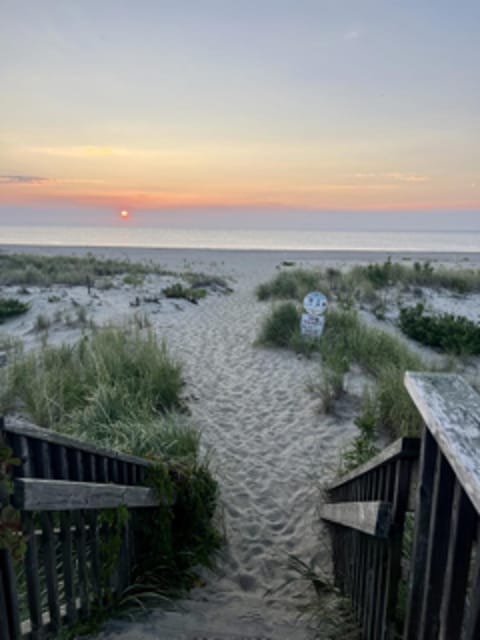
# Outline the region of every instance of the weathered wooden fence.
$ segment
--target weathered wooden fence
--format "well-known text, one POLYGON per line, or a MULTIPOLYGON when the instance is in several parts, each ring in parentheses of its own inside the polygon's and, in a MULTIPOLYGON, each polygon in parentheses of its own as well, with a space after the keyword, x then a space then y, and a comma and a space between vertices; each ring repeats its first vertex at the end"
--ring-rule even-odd
POLYGON ((90 610, 102 601, 104 588, 117 593, 129 585, 133 564, 135 528, 131 526, 138 509, 151 508, 159 504, 152 489, 142 486, 149 464, 146 460, 94 447, 84 442, 24 423, 0 419, 0 437, 21 461, 20 466, 13 468, 14 482, 13 506, 21 511, 23 534, 27 547, 23 567, 15 566, 12 557, 5 549, 0 551, 0 640, 40 639, 58 631, 62 624, 70 625, 89 616, 90 610), (121 548, 118 561, 106 587, 101 564, 102 545, 109 540, 108 522, 99 517, 99 511, 127 506, 132 516, 121 524, 119 533, 121 548))
POLYGON ((425 426, 421 441, 410 438, 400 439, 375 458, 329 487, 330 501, 323 508, 323 518, 331 523, 336 581, 341 590, 351 599, 361 625, 363 637, 369 640, 401 638, 405 640, 480 640, 480 435, 480 397, 459 375, 406 373, 405 384, 424 420, 425 426))

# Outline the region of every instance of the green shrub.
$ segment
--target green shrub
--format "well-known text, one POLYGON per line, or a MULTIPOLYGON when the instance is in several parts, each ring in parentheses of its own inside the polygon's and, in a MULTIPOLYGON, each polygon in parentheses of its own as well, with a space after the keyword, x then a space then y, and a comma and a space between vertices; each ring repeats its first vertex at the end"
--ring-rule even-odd
POLYGON ((44 314, 41 313, 36 316, 35 322, 34 329, 37 332, 47 331, 50 326, 51 326, 51 322, 48 316, 44 314))
POLYGON ((153 333, 142 334, 138 331, 127 331, 117 328, 109 327, 83 338, 73 345, 50 346, 45 344, 37 353, 17 354, 7 371, 4 389, 3 405, 6 409, 18 406, 26 412, 32 420, 40 426, 70 433, 110 446, 106 439, 115 437, 112 433, 124 423, 131 426, 137 422, 148 424, 155 418, 181 407, 180 394, 182 382, 180 365, 171 359, 163 343, 158 343, 153 333))
POLYGON ((419 303, 414 307, 402 308, 400 312, 399 323, 401 329, 409 337, 431 347, 437 348, 442 351, 451 353, 467 355, 480 355, 480 326, 465 317, 446 313, 438 315, 426 315, 424 305, 419 303))
POLYGON ((26 313, 30 308, 29 304, 21 302, 17 299, 13 298, 0 298, 0 325, 6 320, 13 317, 26 313))
POLYGON ((259 285, 256 290, 258 300, 279 299, 283 299, 302 300, 309 291, 319 289, 325 292, 327 285, 325 276, 321 271, 317 271, 300 269, 296 269, 289 271, 282 271, 274 278, 269 282, 259 285))
POLYGON ((259 334, 258 343, 267 346, 291 347, 293 341, 298 335, 301 315, 295 304, 291 303, 282 303, 273 309, 271 313, 265 318, 259 334))
POLYGON ((332 369, 325 367, 322 373, 322 378, 320 383, 317 388, 322 403, 322 407, 325 413, 329 414, 334 412, 336 404, 340 398, 344 395, 344 372, 340 369, 332 369))
POLYGON ((355 420, 355 425, 359 428, 359 433, 348 450, 344 453, 343 460, 343 467, 342 472, 347 472, 363 464, 378 454, 378 449, 375 444, 377 432, 377 404, 375 399, 368 390, 363 397, 361 413, 355 420))
POLYGON ((45 256, 29 254, 17 254, 1 253, 0 258, 0 285, 26 285, 49 286, 53 284, 74 285, 89 285, 97 278, 104 278, 124 274, 139 278, 149 273, 171 275, 172 272, 163 270, 160 266, 152 264, 136 263, 125 260, 96 258, 92 253, 85 256, 45 256))
POLYGON ((184 299, 195 304, 201 299, 207 296, 207 292, 205 289, 197 288, 186 288, 180 283, 175 283, 170 286, 163 289, 163 293, 167 298, 180 299, 184 299))

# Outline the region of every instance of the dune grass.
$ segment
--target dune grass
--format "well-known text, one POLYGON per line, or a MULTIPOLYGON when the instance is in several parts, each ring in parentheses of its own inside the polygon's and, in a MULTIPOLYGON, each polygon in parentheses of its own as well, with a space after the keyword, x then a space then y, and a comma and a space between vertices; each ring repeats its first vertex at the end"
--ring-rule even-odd
POLYGON ((199 300, 207 296, 207 290, 203 288, 184 287, 179 281, 163 289, 162 291, 165 297, 175 299, 184 299, 192 303, 197 304, 199 300))
POLYGON ((55 284, 71 286, 93 284, 96 279, 103 281, 108 278, 117 275, 125 275, 128 282, 141 282, 143 276, 152 273, 163 275, 173 275, 171 271, 167 271, 152 263, 142 263, 125 260, 98 258, 90 253, 84 256, 67 256, 63 255, 47 256, 28 254, 15 254, 5 253, 0 255, 0 285, 25 285, 48 286, 55 284))
MULTIPOLYGON (((134 582, 127 591, 126 602, 137 604, 175 595, 193 586, 196 580, 195 565, 211 563, 212 557, 221 544, 221 538, 212 521, 217 496, 217 484, 210 471, 208 459, 199 453, 199 434, 186 415, 180 393, 183 385, 181 367, 170 355, 164 343, 158 340, 153 333, 129 325, 124 327, 109 327, 99 330, 71 345, 51 346, 44 344, 37 352, 25 353, 18 347, 10 352, 9 365, 0 371, 1 404, 0 411, 18 411, 37 424, 90 442, 96 445, 149 459, 153 462, 146 481, 162 499, 175 494, 175 503, 141 511, 136 516, 137 561, 134 573, 134 582)), ((121 595, 106 604, 99 613, 100 619, 123 603, 121 595)))
MULTIPOLYGON (((108 327, 81 339, 72 345, 51 346, 45 343, 38 352, 24 353, 18 350, 10 359, 10 365, 4 373, 2 403, 4 410, 19 409, 38 425, 84 438, 106 446, 115 446, 115 439, 125 437, 121 433, 136 423, 150 430, 154 428, 155 420, 161 419, 170 412, 181 408, 180 392, 182 387, 181 367, 168 354, 165 344, 159 343, 152 332, 142 333, 138 330, 108 327)), ((126 441, 121 448, 132 453, 138 448, 130 447, 126 441)), ((138 434, 132 435, 132 439, 138 440, 138 434)))
POLYGON ((271 299, 287 299, 300 300, 310 291, 320 289, 325 292, 326 286, 326 278, 324 272, 317 270, 293 269, 294 270, 282 271, 275 276, 271 281, 259 285, 256 290, 256 294, 258 299, 263 301, 271 299))
POLYGON ((418 262, 408 265, 388 259, 384 263, 354 266, 345 273, 335 268, 319 269, 292 269, 281 271, 269 281, 258 286, 256 292, 258 300, 293 300, 300 301, 309 291, 319 290, 328 296, 336 298, 338 303, 343 306, 352 306, 355 301, 361 301, 379 309, 382 305, 381 291, 395 285, 405 288, 422 288, 444 289, 461 294, 480 291, 480 270, 457 268, 434 267, 428 262, 418 262))
POLYGON ((405 370, 424 371, 430 368, 402 339, 363 322, 354 310, 330 309, 327 314, 324 332, 321 338, 314 340, 301 338, 299 331, 300 310, 291 302, 277 305, 266 318, 259 334, 258 343, 267 346, 278 346, 309 353, 316 352, 322 356, 323 376, 316 388, 320 395, 325 410, 332 410, 337 399, 343 395, 343 377, 355 363, 375 381, 372 388, 363 404, 358 420, 362 424, 373 422, 375 430, 386 430, 394 437, 419 434, 421 419, 403 384, 405 370))
POLYGON ((4 321, 16 316, 21 315, 27 312, 30 308, 28 304, 22 302, 15 298, 0 298, 0 323, 1 325, 4 321))

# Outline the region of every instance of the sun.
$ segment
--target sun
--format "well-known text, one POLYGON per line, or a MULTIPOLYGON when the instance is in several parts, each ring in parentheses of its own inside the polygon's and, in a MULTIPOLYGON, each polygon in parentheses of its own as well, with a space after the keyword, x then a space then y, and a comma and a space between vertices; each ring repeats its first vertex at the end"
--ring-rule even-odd
POLYGON ((123 219, 127 219, 129 216, 129 212, 126 210, 122 210, 120 214, 120 217, 123 219))

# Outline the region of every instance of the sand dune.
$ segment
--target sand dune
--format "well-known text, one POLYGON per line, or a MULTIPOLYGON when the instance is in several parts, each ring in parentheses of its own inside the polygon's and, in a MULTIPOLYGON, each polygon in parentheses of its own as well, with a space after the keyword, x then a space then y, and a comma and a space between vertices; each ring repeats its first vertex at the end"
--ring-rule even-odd
MULTIPOLYGON (((205 573, 205 586, 191 593, 193 604, 181 603, 193 620, 222 616, 220 611, 236 611, 240 619, 249 624, 260 621, 291 624, 297 621, 298 605, 306 605, 314 594, 295 582, 277 592, 288 577, 286 566, 288 554, 293 554, 325 571, 330 569, 327 537, 317 515, 320 498, 319 486, 335 473, 342 450, 356 434, 352 416, 347 412, 343 417, 329 418, 319 412, 318 402, 307 389, 308 381, 318 376, 320 363, 288 352, 253 346, 259 327, 271 304, 256 301, 254 286, 272 275, 285 255, 281 253, 131 250, 130 259, 153 259, 171 268, 186 268, 230 277, 235 291, 230 295, 210 295, 197 306, 186 302, 164 304, 149 316, 157 333, 165 337, 170 349, 183 362, 187 396, 193 420, 201 431, 203 448, 209 451, 221 489, 219 515, 225 529, 227 544, 219 556, 215 573, 205 573)), ((134 291, 128 289, 104 294, 88 310, 98 323, 137 313, 128 305, 134 291)), ((141 637, 147 627, 112 624, 109 630, 130 637, 141 637)), ((292 257, 306 265, 323 263, 322 257, 308 253, 292 257)), ((328 255, 329 263, 340 264, 360 256, 328 255)), ((13 328, 18 336, 28 329, 18 322, 13 328)), ((101 249, 100 255, 116 255, 119 251, 101 249)), ((39 292, 35 304, 41 306, 46 294, 39 292)), ((168 618, 163 615, 158 625, 167 624, 168 618)), ((352 386, 361 389, 358 380, 352 379, 352 386)), ((148 623, 150 630, 155 623, 155 614, 148 623)), ((305 624, 303 638, 309 633, 305 624)))

